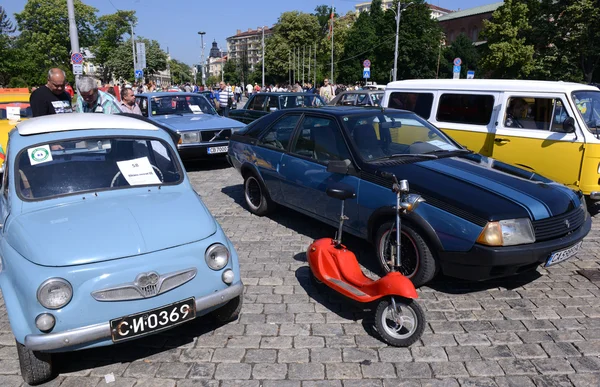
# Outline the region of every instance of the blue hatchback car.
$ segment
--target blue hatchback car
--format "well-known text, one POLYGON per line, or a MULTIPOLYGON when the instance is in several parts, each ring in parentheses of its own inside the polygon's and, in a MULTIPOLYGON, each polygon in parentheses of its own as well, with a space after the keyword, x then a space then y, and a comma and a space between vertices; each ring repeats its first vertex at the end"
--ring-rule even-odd
POLYGON ((470 152, 413 112, 381 108, 326 107, 317 109, 295 109, 276 112, 253 123, 231 138, 228 160, 243 176, 245 200, 249 210, 258 215, 266 215, 276 203, 291 208, 332 225, 338 225, 339 203, 325 194, 330 183, 343 184, 356 193, 356 198, 347 200, 345 230, 374 244, 379 264, 384 271, 389 271, 393 256, 395 196, 391 190, 392 180, 382 177, 392 173, 399 179, 407 179, 413 192, 421 195, 426 201, 402 221, 402 272, 418 286, 427 283, 440 271, 450 276, 473 280, 481 280, 515 274, 543 265, 551 265, 576 255, 592 224, 582 195, 540 176, 470 152))
POLYGON ((136 100, 142 112, 143 116, 178 133, 182 138, 176 146, 183 160, 200 160, 225 155, 228 149, 228 145, 231 134, 242 128, 246 125, 236 120, 220 116, 205 96, 197 93, 171 92, 156 92, 136 95, 136 100))
POLYGON ((145 120, 113 115, 59 114, 21 122, 10 134, 0 200, 1 227, 0 236, 0 284, 12 330, 16 339, 22 375, 26 383, 37 384, 52 376, 52 353, 109 345, 159 332, 211 312, 220 321, 236 319, 242 305, 243 285, 241 281, 237 256, 232 244, 192 187, 183 167, 170 134, 145 120))

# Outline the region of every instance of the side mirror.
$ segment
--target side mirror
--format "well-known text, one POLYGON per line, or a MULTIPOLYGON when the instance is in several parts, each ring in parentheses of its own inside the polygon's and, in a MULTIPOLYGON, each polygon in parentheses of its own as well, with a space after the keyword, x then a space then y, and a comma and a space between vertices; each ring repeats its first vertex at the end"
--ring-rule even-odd
POLYGON ((575 122, 574 118, 570 117, 567 117, 563 123, 562 130, 563 133, 574 133, 575 131, 575 122))
POLYGON ((327 168, 327 172, 333 173, 337 173, 345 175, 348 174, 350 166, 351 166, 351 162, 348 158, 344 160, 330 160, 328 163, 327 168))
POLYGON ((274 112, 278 110, 276 107, 270 107, 269 110, 270 112, 274 112))

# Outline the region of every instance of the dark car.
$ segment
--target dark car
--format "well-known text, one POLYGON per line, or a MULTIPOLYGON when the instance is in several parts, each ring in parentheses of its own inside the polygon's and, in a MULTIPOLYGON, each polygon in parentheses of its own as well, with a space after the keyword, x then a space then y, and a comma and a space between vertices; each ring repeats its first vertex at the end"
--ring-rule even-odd
POLYGON ((345 184, 357 197, 347 200, 345 230, 374 244, 379 263, 386 272, 393 256, 394 214, 395 198, 387 172, 409 181, 412 192, 422 195, 427 200, 402 221, 402 272, 418 286, 430 281, 437 272, 474 281, 516 274, 544 265, 548 266, 562 261, 576 254, 592 225, 582 194, 538 175, 469 151, 414 113, 395 109, 344 107, 325 107, 320 109, 297 109, 278 111, 250 125, 232 136, 227 158, 244 178, 245 201, 251 212, 263 216, 277 203, 335 226, 339 219, 339 202, 325 195, 329 183, 345 184))
POLYGON ((247 124, 252 122, 274 111, 285 109, 304 107, 318 107, 325 106, 326 103, 319 95, 307 93, 258 93, 250 96, 243 109, 239 109, 230 112, 230 117, 247 124))
POLYGON ((359 90, 355 91, 345 91, 337 95, 328 105, 335 106, 380 106, 381 101, 384 95, 384 91, 370 90, 359 90))

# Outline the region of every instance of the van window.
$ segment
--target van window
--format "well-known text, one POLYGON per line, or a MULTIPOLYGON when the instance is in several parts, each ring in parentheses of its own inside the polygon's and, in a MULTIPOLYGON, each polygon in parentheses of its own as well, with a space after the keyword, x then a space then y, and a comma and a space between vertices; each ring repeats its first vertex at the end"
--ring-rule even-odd
POLYGON ((444 122, 459 123, 477 125, 486 125, 490 123, 493 111, 494 103, 494 95, 488 95, 454 94, 442 94, 440 98, 437 114, 437 121, 444 122))
POLYGON ((390 96, 388 106, 390 108, 402 109, 411 111, 426 119, 430 118, 433 101, 434 97, 432 93, 401 92, 393 92, 390 96))
POLYGON ((569 117, 564 105, 560 99, 525 97, 515 96, 509 98, 504 120, 504 126, 510 128, 518 128, 535 130, 556 131, 560 132, 564 121, 569 117))

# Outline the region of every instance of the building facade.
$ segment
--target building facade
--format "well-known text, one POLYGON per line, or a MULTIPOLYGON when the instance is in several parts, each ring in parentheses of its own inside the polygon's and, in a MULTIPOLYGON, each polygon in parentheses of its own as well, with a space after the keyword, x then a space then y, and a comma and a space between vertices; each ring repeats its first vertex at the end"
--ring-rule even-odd
POLYGON ((482 30, 484 20, 490 20, 494 11, 504 4, 504 2, 499 2, 458 11, 439 17, 438 20, 444 32, 445 36, 446 44, 450 44, 455 41, 458 36, 462 33, 464 34, 477 45, 484 43, 479 36, 482 30))
MULTIPOLYGON (((227 38, 228 58, 234 60, 243 60, 246 58, 252 70, 253 70, 255 66, 261 63, 262 59, 262 42, 263 32, 262 27, 259 27, 255 30, 249 29, 245 33, 238 29, 236 35, 227 38)), ((273 34, 273 29, 265 27, 264 32, 265 39, 273 34)))
MULTIPOLYGON (((436 19, 442 16, 452 13, 453 11, 436 6, 435 5, 427 4, 427 5, 431 11, 432 18, 436 19)), ((370 11, 371 7, 371 2, 363 2, 355 5, 355 9, 357 14, 370 11)), ((393 7, 397 0, 382 0, 382 8, 385 10, 389 9, 393 7)))

